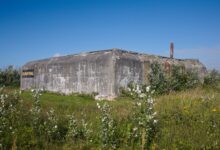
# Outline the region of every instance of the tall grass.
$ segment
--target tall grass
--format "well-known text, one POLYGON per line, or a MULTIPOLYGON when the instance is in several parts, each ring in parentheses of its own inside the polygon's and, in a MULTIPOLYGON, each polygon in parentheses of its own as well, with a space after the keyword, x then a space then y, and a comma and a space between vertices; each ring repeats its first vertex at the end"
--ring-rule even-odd
POLYGON ((156 108, 158 110, 159 114, 158 114, 160 122, 159 123, 159 131, 157 135, 156 142, 157 148, 174 149, 219 149, 220 147, 220 101, 220 92, 212 90, 208 91, 201 88, 197 88, 192 90, 188 91, 174 93, 164 96, 158 97, 156 108))
POLYGON ((151 130, 143 131, 148 128, 148 122, 145 117, 146 112, 140 106, 144 106, 141 100, 142 96, 135 99, 127 97, 120 97, 115 101, 103 101, 99 102, 101 110, 97 107, 97 102, 89 96, 79 95, 73 95, 65 96, 53 93, 43 92, 42 95, 36 94, 29 91, 25 91, 20 94, 11 89, 2 89, 0 93, 1 97, 1 102, 0 106, 1 110, 0 123, 0 149, 93 149, 184 149, 220 149, 220 89, 203 87, 198 87, 193 89, 177 92, 172 92, 167 95, 159 96, 155 97, 155 103, 153 106, 153 112, 157 112, 156 116, 153 120, 157 120, 156 126, 150 127, 151 130), (149 148, 145 145, 148 135, 152 135, 149 148), (104 108, 104 104, 108 109, 104 108), (108 131, 104 131, 107 127, 108 131), (145 122, 146 125, 142 126, 145 122))

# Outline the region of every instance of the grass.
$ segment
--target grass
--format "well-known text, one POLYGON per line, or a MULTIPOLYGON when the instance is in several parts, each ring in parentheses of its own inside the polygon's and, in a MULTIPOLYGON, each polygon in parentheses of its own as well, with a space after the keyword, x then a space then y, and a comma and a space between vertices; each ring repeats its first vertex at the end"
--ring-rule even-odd
POLYGON ((219 149, 220 135, 220 94, 219 90, 200 88, 202 87, 191 90, 187 90, 187 91, 171 93, 171 94, 158 97, 157 102, 156 109, 158 110, 160 123, 159 128, 160 129, 157 135, 156 142, 158 147, 177 149, 213 149, 217 144, 219 149))
MULTIPOLYGON (((179 92, 175 92, 165 95, 155 97, 156 101, 155 109, 158 113, 157 117, 158 121, 156 136, 153 143, 152 149, 220 149, 220 90, 217 88, 197 87, 197 88, 179 92)), ((74 112, 74 113, 79 120, 84 114, 94 133, 99 132, 99 119, 100 113, 96 105, 97 102, 90 96, 86 95, 74 94, 66 96, 59 94, 47 92, 44 92, 40 98, 41 104, 44 111, 48 111, 50 108, 54 108, 57 115, 60 119, 62 123, 66 122, 64 118, 74 112)), ((133 102, 129 97, 120 97, 113 101, 108 102, 112 108, 112 115, 119 125, 119 131, 126 130, 128 119, 134 111, 133 102)), ((29 108, 32 105, 33 99, 30 91, 23 91, 21 97, 29 108)), ((60 144, 57 149, 65 148, 69 146, 69 144, 60 144)), ((96 145, 87 145, 86 149, 96 149, 96 145)), ((120 146, 127 149, 125 143, 120 146)), ((6 89, 7 93, 14 89, 6 89)), ((81 147, 86 143, 80 142, 81 147)))
MULTIPOLYGON (((97 107, 97 102, 93 97, 89 95, 77 94, 65 95, 49 92, 44 92, 40 97, 40 101, 42 106, 45 111, 51 109, 49 108, 54 108, 56 113, 60 116, 63 116, 68 115, 74 112, 76 116, 77 117, 81 117, 81 114, 86 114, 86 116, 89 120, 93 120, 99 116, 98 110, 97 107)), ((115 117, 118 118, 126 118, 127 114, 128 116, 131 110, 132 104, 132 103, 131 99, 127 97, 122 97, 118 98, 114 101, 106 101, 113 107, 112 111, 115 117)), ((30 91, 25 91, 21 94, 21 98, 30 105, 33 103, 33 99, 32 95, 30 91)), ((100 102, 103 103, 103 102, 104 101, 100 102)))

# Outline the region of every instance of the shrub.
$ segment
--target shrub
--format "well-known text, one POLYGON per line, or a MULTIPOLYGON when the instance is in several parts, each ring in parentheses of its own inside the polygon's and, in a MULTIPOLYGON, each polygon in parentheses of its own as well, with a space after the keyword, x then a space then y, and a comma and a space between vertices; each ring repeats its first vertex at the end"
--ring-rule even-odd
POLYGON ((118 147, 118 141, 116 135, 116 123, 113 119, 110 113, 111 108, 110 107, 107 103, 105 103, 102 105, 101 106, 98 102, 97 105, 98 109, 100 109, 101 113, 102 114, 100 118, 101 122, 101 133, 100 138, 102 141, 102 145, 104 149, 117 149, 118 147))
MULTIPOLYGON (((20 140, 18 136, 21 132, 21 129, 25 129, 23 127, 26 122, 28 119, 27 114, 28 116, 27 110, 24 110, 23 107, 23 101, 21 100, 19 96, 19 92, 16 91, 13 93, 8 94, 1 91, 0 92, 0 148, 3 149, 9 149, 15 146, 18 140, 19 142, 20 140)), ((23 144, 28 141, 23 141, 23 142, 18 143, 22 145, 23 144)))
POLYGON ((155 90, 155 94, 162 94, 167 92, 168 88, 168 83, 166 82, 168 82, 161 67, 158 63, 155 63, 151 64, 151 72, 148 77, 149 79, 149 84, 150 84, 152 89, 155 90))
POLYGON ((72 113, 68 119, 68 131, 66 136, 67 138, 68 139, 74 142, 76 142, 78 140, 86 140, 86 141, 90 140, 91 136, 92 130, 88 128, 88 123, 86 122, 85 115, 83 115, 81 121, 78 121, 76 118, 74 113, 72 113))
POLYGON ((180 91, 186 89, 192 88, 196 86, 199 82, 198 76, 197 74, 193 72, 187 71, 182 70, 182 67, 180 66, 173 66, 172 71, 171 77, 168 79, 169 85, 168 83, 169 87, 169 91, 180 91))
POLYGON ((131 133, 133 140, 134 141, 135 141, 139 144, 141 149, 150 149, 151 146, 156 133, 156 129, 157 121, 155 117, 156 117, 157 112, 154 111, 154 105, 155 103, 153 97, 152 99, 152 94, 155 92, 151 90, 150 86, 141 86, 134 84, 133 84, 132 88, 129 88, 130 94, 133 98, 135 102, 134 104, 135 108, 135 110, 131 120, 133 128, 132 127, 131 133))
POLYGON ((212 70, 204 79, 204 85, 207 86, 212 86, 217 87, 220 81, 220 75, 217 70, 212 70))
POLYGON ((151 72, 149 76, 148 75, 149 80, 149 84, 150 84, 152 89, 155 90, 155 94, 159 95, 171 92, 172 91, 179 91, 195 87, 199 82, 198 76, 196 73, 188 71, 186 71, 180 66, 173 66, 171 71, 170 75, 165 75, 164 71, 162 69, 161 65, 160 65, 157 63, 153 63, 151 66, 151 72))
POLYGON ((20 85, 20 76, 19 71, 12 66, 8 66, 5 70, 1 70, 0 68, 0 86, 16 86, 16 87, 20 85))

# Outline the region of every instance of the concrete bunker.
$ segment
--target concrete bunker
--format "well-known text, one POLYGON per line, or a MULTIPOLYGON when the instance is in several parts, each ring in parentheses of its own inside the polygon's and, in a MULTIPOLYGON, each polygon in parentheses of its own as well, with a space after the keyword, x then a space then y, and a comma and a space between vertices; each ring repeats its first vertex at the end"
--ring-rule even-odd
POLYGON ((150 72, 150 65, 155 62, 159 63, 164 67, 166 71, 170 70, 172 65, 179 65, 184 66, 185 70, 190 70, 198 73, 199 78, 203 79, 206 73, 206 69, 204 65, 197 60, 193 59, 177 59, 166 57, 136 53, 136 52, 127 51, 119 49, 110 49, 108 50, 94 51, 92 52, 56 57, 35 61, 27 62, 22 68, 21 85, 21 89, 26 90, 24 89, 39 88, 44 89, 48 91, 57 92, 68 94, 76 92, 77 93, 84 93, 89 94, 94 92, 99 94, 99 98, 112 99, 118 96, 120 87, 127 87, 128 83, 133 82, 138 84, 143 83, 147 83, 147 76, 150 72))

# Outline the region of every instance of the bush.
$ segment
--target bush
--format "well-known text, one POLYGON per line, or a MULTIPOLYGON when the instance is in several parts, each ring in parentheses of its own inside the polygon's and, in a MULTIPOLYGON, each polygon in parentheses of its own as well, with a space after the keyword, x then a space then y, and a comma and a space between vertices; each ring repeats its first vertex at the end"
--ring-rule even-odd
POLYGON ((217 70, 212 70, 204 79, 204 85, 206 86, 210 86, 217 87, 220 81, 220 75, 217 70))
POLYGON ((196 86, 199 82, 198 75, 196 73, 188 71, 183 71, 181 66, 173 66, 172 71, 171 78, 170 76, 169 83, 170 83, 169 85, 170 87, 168 88, 172 91, 180 91, 186 89, 192 88, 196 86))
POLYGON ((50 110, 47 114, 46 118, 41 109, 39 98, 39 91, 34 92, 33 97, 34 95, 34 105, 30 108, 24 105, 23 101, 20 97, 21 92, 17 92, 6 94, 2 88, 0 94, 0 149, 45 149, 48 145, 58 143, 60 142, 62 138, 60 135, 63 127, 58 125, 58 121, 54 112, 50 110))
POLYGON ((0 68, 0 86, 16 86, 16 87, 20 86, 20 76, 19 71, 12 66, 8 66, 6 69, 2 70, 0 68))
POLYGON ((155 90, 155 94, 161 94, 166 93, 169 87, 168 84, 168 80, 167 80, 161 67, 158 63, 153 63, 151 66, 151 72, 148 78, 149 78, 149 81, 152 89, 155 90))
POLYGON ((158 120, 157 121, 156 116, 157 112, 154 109, 155 102, 153 98, 150 96, 155 92, 153 91, 152 91, 150 86, 141 86, 133 84, 132 88, 129 88, 130 94, 133 99, 134 99, 135 103, 134 102, 135 109, 134 113, 130 122, 132 122, 131 126, 133 126, 133 127, 130 134, 132 135, 132 136, 131 140, 136 141, 140 147, 138 148, 145 149, 151 149, 156 133, 156 128, 158 120))
POLYGON ((172 91, 179 91, 195 87, 199 82, 198 76, 196 73, 188 71, 183 70, 181 66, 173 66, 171 71, 170 75, 166 75, 162 69, 161 65, 157 64, 159 63, 155 63, 151 65, 151 72, 148 78, 151 86, 154 91, 155 89, 155 94, 159 95, 162 94, 168 93, 172 91))
POLYGON ((97 105, 98 109, 100 109, 101 113, 102 114, 100 118, 101 122, 101 131, 100 138, 102 142, 102 145, 103 149, 117 149, 118 147, 118 140, 117 136, 116 131, 117 126, 115 121, 112 117, 110 111, 111 113, 111 107, 106 103, 105 103, 102 105, 101 106, 98 102, 97 105))

